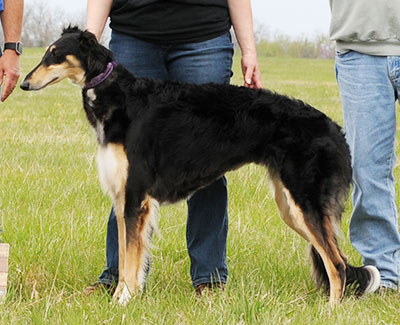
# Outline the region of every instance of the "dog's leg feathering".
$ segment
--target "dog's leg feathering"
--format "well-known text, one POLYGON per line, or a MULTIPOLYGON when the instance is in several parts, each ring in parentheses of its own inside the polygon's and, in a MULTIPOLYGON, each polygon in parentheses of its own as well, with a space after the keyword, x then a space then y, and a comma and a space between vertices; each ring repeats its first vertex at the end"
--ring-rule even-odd
POLYGON ((124 277, 124 281, 122 291, 119 293, 118 300, 121 305, 126 305, 133 296, 139 291, 143 289, 146 280, 150 255, 151 243, 152 234, 156 227, 156 217, 158 210, 158 202, 150 197, 148 195, 141 205, 140 213, 137 217, 136 216, 125 218, 126 240, 125 270, 124 277))
MULTIPOLYGON (((328 281, 328 287, 330 290, 330 304, 333 306, 339 303, 342 299, 344 293, 346 277, 346 263, 337 245, 336 238, 330 220, 325 218, 320 227, 316 226, 309 222, 309 218, 299 206, 295 202, 289 191, 282 183, 278 177, 271 173, 272 183, 275 197, 282 219, 293 229, 297 232, 313 246, 314 256, 318 256, 319 266, 323 265, 323 268, 326 272, 324 277, 321 271, 320 281, 328 281)), ((320 266, 318 271, 322 269, 320 266)))

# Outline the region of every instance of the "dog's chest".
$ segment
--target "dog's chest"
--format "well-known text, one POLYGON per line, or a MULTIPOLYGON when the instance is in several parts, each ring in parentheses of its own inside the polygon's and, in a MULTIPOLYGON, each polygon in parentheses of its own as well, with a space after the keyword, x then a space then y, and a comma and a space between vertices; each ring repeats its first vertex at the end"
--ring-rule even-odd
POLYGON ((104 191, 110 195, 114 200, 124 193, 124 191, 128 173, 128 168, 129 164, 124 147, 120 144, 109 143, 107 146, 100 145, 97 157, 98 170, 100 182, 104 191))
POLYGON ((86 93, 85 100, 85 109, 87 116, 87 117, 95 132, 97 139, 97 140, 100 145, 104 145, 105 143, 104 119, 104 118, 98 116, 95 111, 95 102, 97 97, 94 89, 88 89, 86 93))

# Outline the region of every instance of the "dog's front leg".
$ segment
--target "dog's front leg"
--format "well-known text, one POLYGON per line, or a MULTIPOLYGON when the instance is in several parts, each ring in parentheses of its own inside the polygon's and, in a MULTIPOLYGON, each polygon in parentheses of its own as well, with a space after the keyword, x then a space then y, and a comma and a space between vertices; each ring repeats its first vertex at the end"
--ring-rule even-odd
POLYGON ((119 261, 119 265, 118 284, 113 297, 114 300, 118 300, 123 292, 125 285, 125 270, 126 248, 126 227, 124 217, 125 200, 121 197, 116 199, 114 203, 114 208, 117 222, 118 232, 119 261))
POLYGON ((125 279, 125 267, 126 245, 126 227, 124 219, 125 215, 126 195, 126 183, 128 176, 128 171, 129 163, 126 155, 124 146, 122 144, 111 143, 99 146, 99 150, 97 160, 100 181, 105 192, 109 194, 113 200, 113 204, 117 222, 118 230, 119 262, 119 281, 114 295, 114 299, 118 299, 121 295, 124 287, 125 279))

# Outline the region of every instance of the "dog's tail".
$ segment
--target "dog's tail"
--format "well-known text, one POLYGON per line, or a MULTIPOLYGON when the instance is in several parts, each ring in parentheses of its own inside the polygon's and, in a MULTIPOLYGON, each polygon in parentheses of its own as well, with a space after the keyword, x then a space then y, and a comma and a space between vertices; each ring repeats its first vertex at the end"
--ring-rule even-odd
MULTIPOLYGON (((376 291, 379 287, 380 283, 380 275, 378 270, 374 267, 369 265, 360 267, 355 267, 351 265, 346 262, 346 291, 350 291, 358 296, 372 292, 376 291)), ((323 289, 329 292, 330 287, 329 280, 323 261, 321 257, 318 253, 315 247, 311 246, 310 253, 312 259, 313 269, 313 275, 318 287, 323 289)))

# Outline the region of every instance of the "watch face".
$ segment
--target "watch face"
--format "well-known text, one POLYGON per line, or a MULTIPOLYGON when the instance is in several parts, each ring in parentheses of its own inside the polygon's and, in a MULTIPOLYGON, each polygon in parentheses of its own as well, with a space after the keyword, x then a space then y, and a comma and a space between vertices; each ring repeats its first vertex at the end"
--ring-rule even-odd
POLYGON ((21 42, 17 42, 16 45, 16 51, 18 54, 22 54, 23 48, 22 44, 21 42))

